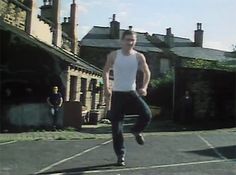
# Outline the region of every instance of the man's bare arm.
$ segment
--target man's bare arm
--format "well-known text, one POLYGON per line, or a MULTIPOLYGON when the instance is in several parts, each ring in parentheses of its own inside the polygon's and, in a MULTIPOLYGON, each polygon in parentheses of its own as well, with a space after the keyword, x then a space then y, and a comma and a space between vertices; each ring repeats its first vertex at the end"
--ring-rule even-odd
POLYGON ((59 107, 61 107, 63 103, 63 98, 61 96, 60 101, 59 107))
POLYGON ((151 74, 151 73, 147 64, 145 56, 143 54, 139 54, 138 56, 139 60, 139 68, 143 73, 143 84, 142 89, 145 89, 146 90, 148 86, 150 80, 151 74))
POLYGON ((107 58, 106 63, 103 70, 103 75, 104 89, 105 101, 106 105, 106 109, 109 110, 110 110, 111 106, 111 97, 112 93, 110 87, 109 81, 109 77, 110 71, 114 63, 114 57, 115 59, 114 52, 113 52, 111 53, 107 56, 107 58))
MULTIPOLYGON (((114 57, 115 59, 114 54, 116 53, 112 52, 109 54, 108 54, 107 58, 103 71, 103 75, 104 89, 106 94, 108 90, 109 92, 110 87, 109 82, 109 74, 112 67, 114 63, 114 57)), ((106 95, 108 95, 107 93, 106 95)))

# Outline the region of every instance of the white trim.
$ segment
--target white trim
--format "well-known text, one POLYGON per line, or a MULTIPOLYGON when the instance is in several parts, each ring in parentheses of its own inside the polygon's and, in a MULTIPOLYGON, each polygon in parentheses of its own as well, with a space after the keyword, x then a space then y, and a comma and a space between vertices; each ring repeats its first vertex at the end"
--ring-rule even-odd
POLYGON ((69 172, 63 173, 56 173, 52 174, 51 172, 51 175, 76 175, 81 173, 84 174, 101 173, 121 172, 129 171, 146 170, 162 168, 177 167, 181 166, 196 165, 202 164, 215 163, 225 162, 236 161, 236 159, 226 159, 228 160, 222 159, 224 160, 220 159, 215 160, 202 161, 192 162, 187 162, 172 164, 168 164, 158 165, 142 167, 124 168, 113 169, 103 170, 95 170, 87 171, 75 172, 67 173, 69 172))
POLYGON ((113 140, 109 140, 107 141, 102 143, 98 145, 85 150, 70 157, 63 159, 48 166, 34 173, 35 174, 43 173, 44 172, 58 165, 70 160, 85 154, 86 153, 87 153, 98 148, 111 142, 113 140))
POLYGON ((17 142, 18 141, 10 141, 6 142, 0 143, 0 146, 3 145, 9 144, 17 142))
POLYGON ((220 153, 212 144, 203 137, 201 135, 197 134, 197 135, 202 141, 206 143, 207 146, 213 150, 218 157, 224 160, 227 160, 227 158, 220 153))

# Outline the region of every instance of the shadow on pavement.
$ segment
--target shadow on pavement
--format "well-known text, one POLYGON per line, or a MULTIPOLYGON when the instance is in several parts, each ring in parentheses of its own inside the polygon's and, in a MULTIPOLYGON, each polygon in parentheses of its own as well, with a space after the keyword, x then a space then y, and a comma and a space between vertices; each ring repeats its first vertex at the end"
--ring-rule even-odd
POLYGON ((76 173, 76 175, 80 175, 84 174, 84 172, 88 171, 103 170, 113 169, 116 165, 117 164, 112 163, 114 164, 95 165, 93 166, 81 167, 79 168, 65 169, 54 171, 42 173, 39 174, 44 175, 64 173, 62 174, 64 175, 72 173, 74 173, 72 174, 76 173))
MULTIPOLYGON (((236 145, 232 145, 232 146, 219 147, 215 147, 216 150, 222 155, 226 158, 229 159, 236 159, 236 145)), ((201 155, 210 157, 214 157, 219 158, 219 155, 216 154, 213 149, 204 149, 204 150, 188 151, 185 152, 190 153, 201 155)))

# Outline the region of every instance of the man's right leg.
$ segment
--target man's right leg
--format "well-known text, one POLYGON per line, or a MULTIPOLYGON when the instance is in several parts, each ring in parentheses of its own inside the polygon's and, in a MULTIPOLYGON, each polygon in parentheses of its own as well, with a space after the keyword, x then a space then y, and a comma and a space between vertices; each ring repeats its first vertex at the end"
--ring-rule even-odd
POLYGON ((56 119, 57 115, 56 117, 56 111, 54 107, 53 106, 50 110, 51 114, 51 123, 52 121, 51 125, 51 129, 55 131, 56 129, 56 119))
POLYGON ((118 159, 117 163, 119 164, 117 165, 125 165, 124 158, 125 154, 125 150, 123 134, 123 127, 124 109, 123 103, 124 99, 124 94, 119 92, 113 92, 112 94, 111 101, 111 105, 110 118, 112 125, 112 131, 113 145, 114 151, 118 159))
POLYGON ((112 133, 113 143, 113 147, 118 159, 119 159, 125 156, 125 148, 124 144, 123 129, 123 121, 112 121, 112 133))

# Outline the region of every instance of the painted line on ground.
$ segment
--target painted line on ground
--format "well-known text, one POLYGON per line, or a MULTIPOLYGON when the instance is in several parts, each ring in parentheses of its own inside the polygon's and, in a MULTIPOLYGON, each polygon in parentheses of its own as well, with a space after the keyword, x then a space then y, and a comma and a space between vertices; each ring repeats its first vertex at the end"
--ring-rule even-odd
POLYGON ((157 165, 149 166, 138 167, 128 168, 121 168, 115 169, 97 170, 80 171, 76 172, 70 172, 62 173, 64 172, 58 173, 50 173, 50 175, 70 175, 85 174, 102 173, 122 172, 129 171, 147 170, 154 169, 162 168, 177 167, 181 166, 196 165, 204 164, 215 163, 228 162, 232 161, 236 161, 236 159, 222 159, 220 160, 218 159, 216 160, 203 161, 191 162, 182 163, 170 164, 157 165))
POLYGON ((217 148, 214 147, 208 140, 201 136, 202 135, 197 134, 198 137, 210 148, 214 151, 217 156, 221 159, 227 160, 227 158, 220 153, 217 149, 217 148))
POLYGON ((112 140, 108 140, 108 141, 102 143, 90 148, 83 151, 67 158, 63 159, 48 166, 34 173, 35 174, 39 174, 49 170, 50 169, 65 162, 80 156, 85 154, 86 153, 87 153, 96 149, 111 142, 112 142, 112 140))
POLYGON ((1 143, 0 142, 0 146, 3 145, 11 144, 16 142, 18 141, 10 141, 1 143))

